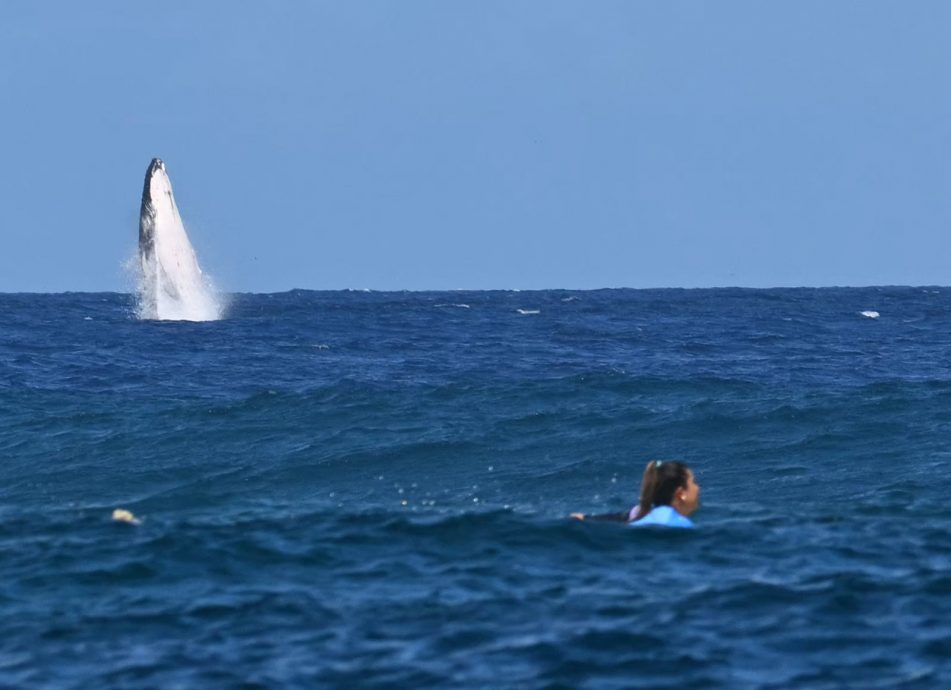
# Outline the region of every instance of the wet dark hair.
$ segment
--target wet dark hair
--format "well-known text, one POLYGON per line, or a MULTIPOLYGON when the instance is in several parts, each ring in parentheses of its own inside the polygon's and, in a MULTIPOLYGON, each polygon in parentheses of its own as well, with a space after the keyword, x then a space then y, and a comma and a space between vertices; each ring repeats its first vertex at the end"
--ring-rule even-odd
POLYGON ((637 520, 646 516, 654 507, 671 504, 677 490, 687 486, 690 474, 689 468, 683 463, 676 461, 667 461, 651 460, 647 465, 644 472, 641 487, 637 520))

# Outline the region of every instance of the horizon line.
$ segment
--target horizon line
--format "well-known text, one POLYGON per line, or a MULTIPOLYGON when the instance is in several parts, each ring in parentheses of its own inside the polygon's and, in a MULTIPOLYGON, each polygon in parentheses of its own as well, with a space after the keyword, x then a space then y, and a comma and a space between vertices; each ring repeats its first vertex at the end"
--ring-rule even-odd
MULTIPOLYGON (((935 284, 869 284, 867 285, 778 285, 757 287, 740 285, 687 286, 661 286, 639 287, 622 286, 585 288, 557 287, 529 288, 374 288, 307 288, 297 287, 280 290, 252 291, 238 290, 221 290, 218 294, 231 295, 273 295, 294 292, 345 292, 368 293, 435 293, 458 292, 574 292, 623 291, 657 291, 670 290, 689 291, 712 290, 747 290, 751 291, 788 290, 861 289, 944 289, 950 286, 935 284)), ((27 291, 0 291, 0 295, 58 295, 85 294, 136 295, 136 291, 99 290, 27 291)))

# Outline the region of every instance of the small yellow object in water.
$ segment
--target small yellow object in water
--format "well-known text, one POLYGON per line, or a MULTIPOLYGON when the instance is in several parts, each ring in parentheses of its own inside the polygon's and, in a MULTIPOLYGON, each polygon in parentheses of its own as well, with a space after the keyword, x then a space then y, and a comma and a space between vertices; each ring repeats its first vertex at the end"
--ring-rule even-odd
POLYGON ((112 514, 112 519, 115 521, 128 523, 137 525, 140 524, 140 520, 134 516, 134 514, 127 510, 123 509, 115 509, 112 514))

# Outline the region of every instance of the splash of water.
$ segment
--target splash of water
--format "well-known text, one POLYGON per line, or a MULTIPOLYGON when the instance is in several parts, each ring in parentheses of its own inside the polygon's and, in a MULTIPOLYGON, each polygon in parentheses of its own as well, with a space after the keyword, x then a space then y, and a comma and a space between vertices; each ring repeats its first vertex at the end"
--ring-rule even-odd
POLYGON ((153 159, 146 174, 141 207, 139 239, 139 273, 137 291, 137 314, 140 319, 161 320, 209 321, 222 318, 224 304, 209 277, 204 274, 198 263, 197 256, 189 240, 175 201, 170 180, 161 159, 153 159))

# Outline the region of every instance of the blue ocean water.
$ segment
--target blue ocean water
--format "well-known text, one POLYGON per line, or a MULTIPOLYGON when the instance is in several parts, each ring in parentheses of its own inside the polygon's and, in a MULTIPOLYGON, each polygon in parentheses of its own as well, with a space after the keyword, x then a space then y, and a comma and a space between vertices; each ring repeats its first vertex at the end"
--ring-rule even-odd
POLYGON ((951 685, 951 509, 946 498, 951 448, 951 290, 933 288, 870 288, 401 293, 319 292, 233 296, 226 319, 202 324, 136 321, 132 296, 117 294, 0 295, 0 686, 30 688, 939 688, 951 685), (568 512, 624 510, 634 502, 643 465, 651 458, 680 458, 695 468, 703 499, 692 533, 644 530, 567 520, 568 512), (112 522, 111 511, 121 506, 142 518, 138 526, 112 522))

